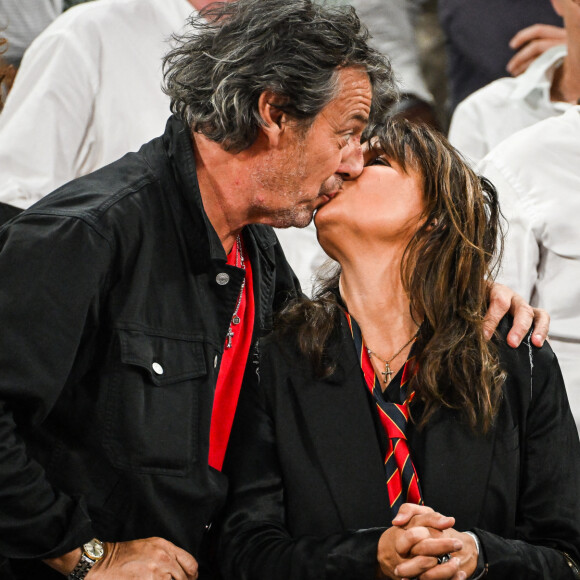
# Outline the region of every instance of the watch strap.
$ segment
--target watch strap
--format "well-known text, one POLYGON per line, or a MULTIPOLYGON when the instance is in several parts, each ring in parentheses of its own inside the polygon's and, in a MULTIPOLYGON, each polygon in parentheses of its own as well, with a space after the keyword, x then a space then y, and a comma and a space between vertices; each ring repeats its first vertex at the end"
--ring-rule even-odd
POLYGON ((69 575, 67 576, 67 580, 84 580, 86 576, 96 562, 87 556, 83 553, 78 563, 69 575))

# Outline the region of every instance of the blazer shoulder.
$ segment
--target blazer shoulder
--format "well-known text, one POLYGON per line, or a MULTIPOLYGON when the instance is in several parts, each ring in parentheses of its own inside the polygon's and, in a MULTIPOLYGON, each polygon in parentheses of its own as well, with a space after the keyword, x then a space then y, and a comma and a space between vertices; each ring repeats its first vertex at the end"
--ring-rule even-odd
POLYGON ((501 366, 506 373, 506 395, 513 395, 515 389, 520 399, 525 400, 527 406, 535 399, 544 395, 547 390, 554 390, 563 388, 563 383, 556 356, 547 340, 542 347, 537 347, 531 342, 532 328, 526 335, 518 347, 514 348, 508 345, 506 339, 513 322, 511 316, 506 316, 499 324, 494 341, 497 347, 501 366))

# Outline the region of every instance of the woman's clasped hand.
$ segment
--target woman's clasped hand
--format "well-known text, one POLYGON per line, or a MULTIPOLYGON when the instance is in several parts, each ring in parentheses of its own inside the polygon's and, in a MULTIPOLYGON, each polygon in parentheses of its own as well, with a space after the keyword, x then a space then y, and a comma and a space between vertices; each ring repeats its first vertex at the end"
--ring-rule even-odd
POLYGON ((477 560, 477 548, 472 537, 467 534, 463 534, 452 528, 456 519, 441 514, 428 507, 408 503, 402 505, 393 522, 393 526, 385 531, 379 540, 377 556, 382 578, 397 579, 417 578, 421 580, 436 580, 443 579, 462 580, 471 576, 476 568, 477 560), (440 563, 444 555, 450 555, 448 560, 440 563))

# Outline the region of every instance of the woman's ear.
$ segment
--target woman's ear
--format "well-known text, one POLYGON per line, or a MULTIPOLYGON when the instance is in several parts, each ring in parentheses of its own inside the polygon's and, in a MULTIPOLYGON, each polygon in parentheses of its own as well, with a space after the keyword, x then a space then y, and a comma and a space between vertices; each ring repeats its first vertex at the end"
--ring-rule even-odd
POLYGON ((260 94, 258 105, 258 111, 263 121, 261 129, 269 142, 271 147, 278 147, 280 140, 286 130, 287 115, 280 107, 283 103, 283 99, 276 93, 269 91, 265 91, 260 94))

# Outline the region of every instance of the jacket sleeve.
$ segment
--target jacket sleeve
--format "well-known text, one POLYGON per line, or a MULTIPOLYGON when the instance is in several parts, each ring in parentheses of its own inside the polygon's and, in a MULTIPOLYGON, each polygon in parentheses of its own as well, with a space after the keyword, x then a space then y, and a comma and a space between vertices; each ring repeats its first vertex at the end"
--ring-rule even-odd
POLYGON ((526 344, 529 351, 527 358, 527 372, 521 374, 520 390, 525 393, 527 413, 521 420, 524 427, 520 433, 521 447, 520 489, 515 539, 505 539, 480 529, 475 530, 481 541, 489 567, 489 578, 509 580, 514 578, 564 580, 577 578, 564 553, 576 563, 580 563, 580 446, 578 434, 569 406, 562 377, 556 357, 547 345, 539 350, 526 344))
POLYGON ((110 258, 110 249, 106 240, 80 219, 22 213, 10 226, 0 230, 0 347, 0 500, 0 555, 10 558, 43 558, 62 555, 92 537, 91 522, 82 500, 70 497, 51 486, 40 463, 31 457, 27 444, 62 395, 74 400, 71 370, 78 356, 82 358, 82 344, 89 339, 95 328, 100 295, 110 258))
POLYGON ((323 537, 310 536, 292 537, 287 528, 285 518, 284 484, 276 449, 276 432, 275 419, 268 408, 266 389, 274 388, 269 382, 266 369, 259 365, 260 380, 245 383, 240 397, 226 463, 226 472, 230 480, 231 491, 222 531, 220 550, 220 561, 224 577, 233 580, 272 580, 320 580, 324 578, 335 580, 374 580, 376 574, 378 541, 385 528, 346 531, 323 537))

